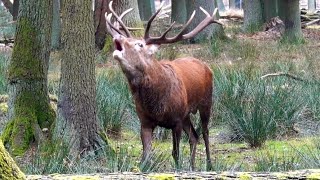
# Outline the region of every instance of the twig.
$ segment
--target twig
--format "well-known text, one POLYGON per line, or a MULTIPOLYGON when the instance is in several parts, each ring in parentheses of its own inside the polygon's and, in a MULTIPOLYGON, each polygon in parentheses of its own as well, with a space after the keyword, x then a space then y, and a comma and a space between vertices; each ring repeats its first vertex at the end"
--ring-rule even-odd
POLYGON ((293 79, 299 81, 305 82, 307 81, 303 79, 295 76, 291 74, 282 72, 277 72, 279 73, 272 73, 261 76, 261 79, 268 78, 266 77, 281 76, 285 76, 293 79))

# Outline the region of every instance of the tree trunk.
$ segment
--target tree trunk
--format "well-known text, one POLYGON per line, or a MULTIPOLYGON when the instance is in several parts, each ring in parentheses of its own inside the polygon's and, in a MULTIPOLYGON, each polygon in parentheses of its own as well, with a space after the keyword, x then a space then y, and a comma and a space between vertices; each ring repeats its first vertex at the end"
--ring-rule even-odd
POLYGON ((174 21, 178 23, 182 24, 186 23, 187 18, 186 1, 187 0, 172 0, 172 6, 171 10, 172 8, 171 15, 171 21, 174 22, 174 21))
POLYGON ((283 8, 285 9, 279 9, 284 13, 284 17, 283 21, 285 25, 285 31, 282 37, 283 40, 287 42, 294 43, 299 43, 304 41, 302 32, 301 27, 300 9, 299 4, 299 0, 282 0, 284 1, 283 8))
POLYGON ((316 0, 308 0, 308 11, 313 12, 315 12, 316 8, 316 0))
POLYGON ((244 0, 243 6, 244 12, 244 23, 243 27, 245 32, 250 33, 252 33, 261 30, 263 22, 262 14, 262 10, 261 1, 259 0, 253 0, 255 1, 249 0, 244 0))
MULTIPOLYGON (((197 12, 195 15, 193 20, 187 28, 188 33, 189 32, 195 28, 206 16, 199 8, 202 7, 210 14, 212 14, 214 10, 217 6, 217 4, 216 0, 198 0, 196 1, 188 0, 186 4, 187 6, 187 13, 189 18, 195 9, 197 12)), ((198 43, 204 41, 204 40, 218 37, 219 38, 224 37, 224 32, 222 26, 218 24, 212 24, 208 26, 197 35, 194 38, 190 39, 191 44, 192 43, 198 43)), ((217 13, 217 19, 219 19, 219 13, 217 13)))
POLYGON ((226 9, 225 8, 225 4, 224 6, 223 0, 217 0, 217 2, 218 8, 220 12, 224 12, 226 9))
POLYGON ((279 0, 265 0, 261 1, 263 2, 263 16, 264 22, 267 22, 272 18, 276 17, 278 15, 277 11, 278 13, 277 1, 279 0))
POLYGON ((108 8, 109 0, 95 0, 94 20, 95 30, 95 44, 98 49, 102 50, 105 44, 106 34, 107 33, 106 28, 106 24, 105 13, 108 12, 108 8))
POLYGON ((3 145, 1 138, 0 141, 0 179, 3 180, 10 180, 14 179, 15 180, 26 179, 25 175, 23 174, 12 158, 11 158, 9 153, 8 153, 3 145))
POLYGON ((51 46, 52 50, 58 50, 60 48, 61 38, 61 27, 60 10, 60 0, 53 0, 53 12, 52 29, 51 42, 51 46))
POLYGON ((2 136, 4 143, 11 148, 14 155, 22 155, 28 148, 30 143, 34 141, 39 144, 45 137, 41 130, 47 128, 49 133, 54 119, 54 113, 50 105, 47 89, 47 78, 50 47, 50 42, 52 15, 52 1, 25 0, 21 0, 19 13, 15 37, 15 45, 13 49, 12 59, 11 59, 8 70, 9 107, 8 116, 9 122, 6 127, 2 136))
POLYGON ((229 0, 229 9, 239 9, 240 7, 240 1, 238 0, 229 0))
MULTIPOLYGON (((138 4, 138 0, 114 0, 113 5, 114 8, 116 13, 120 15, 121 13, 130 8, 133 8, 133 10, 124 17, 123 20, 124 24, 128 27, 139 28, 143 28, 143 24, 140 18, 138 4)), ((134 35, 138 37, 142 37, 144 32, 143 30, 136 30, 138 31, 134 31, 133 34, 134 35)))
POLYGON ((155 11, 155 4, 154 0, 138 0, 139 12, 141 20, 145 21, 149 20, 149 19, 155 11))
POLYGON ((285 14, 286 10, 284 10, 286 6, 285 3, 285 1, 283 0, 279 0, 277 1, 278 7, 278 15, 281 20, 284 20, 285 16, 285 14))
POLYGON ((14 21, 17 20, 18 15, 19 11, 19 0, 14 0, 13 4, 13 8, 12 13, 13 19, 14 21))
POLYGON ((55 134, 56 138, 63 138, 64 142, 70 145, 70 154, 77 155, 80 153, 85 153, 100 147, 100 142, 98 124, 96 116, 96 91, 94 53, 94 25, 92 21, 93 14, 91 1, 81 0, 64 0, 61 8, 62 12, 62 34, 61 39, 63 47, 62 54, 60 90, 58 106, 58 115, 55 134))

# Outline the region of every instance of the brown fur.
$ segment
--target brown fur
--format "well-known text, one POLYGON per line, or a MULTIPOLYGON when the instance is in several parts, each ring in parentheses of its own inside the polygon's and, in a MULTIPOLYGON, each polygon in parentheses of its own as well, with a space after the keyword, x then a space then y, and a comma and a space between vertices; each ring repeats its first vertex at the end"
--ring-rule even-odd
POLYGON ((153 130, 158 126, 170 129, 172 129, 173 139, 173 155, 176 165, 179 166, 179 146, 182 130, 187 133, 189 137, 191 156, 191 168, 194 169, 195 153, 198 136, 190 120, 190 113, 200 112, 201 122, 206 149, 208 166, 211 166, 208 135, 208 125, 212 102, 212 95, 213 81, 212 73, 208 66, 199 60, 191 57, 177 59, 173 61, 157 61, 148 53, 152 47, 150 45, 136 46, 141 41, 129 38, 120 38, 115 41, 117 47, 122 47, 118 50, 124 49, 123 53, 123 57, 115 56, 128 80, 130 88, 134 98, 137 113, 141 123, 141 137, 143 145, 143 161, 147 160, 151 150, 151 143, 153 130))

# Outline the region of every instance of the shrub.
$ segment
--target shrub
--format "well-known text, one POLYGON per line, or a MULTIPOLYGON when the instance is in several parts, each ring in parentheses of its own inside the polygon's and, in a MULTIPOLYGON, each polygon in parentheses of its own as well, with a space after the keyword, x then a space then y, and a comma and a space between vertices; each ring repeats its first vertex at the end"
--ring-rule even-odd
POLYGON ((124 78, 120 73, 119 70, 113 70, 109 69, 99 73, 97 77, 97 98, 98 118, 101 123, 102 127, 109 133, 107 134, 119 135, 123 125, 126 122, 131 122, 125 120, 131 119, 136 116, 133 110, 133 106, 130 93, 126 82, 124 78))
POLYGON ((268 138, 274 138, 279 132, 282 135, 293 131, 293 126, 296 120, 296 116, 302 107, 296 95, 297 90, 295 85, 287 85, 282 80, 271 81, 267 81, 260 79, 261 75, 259 71, 255 70, 251 67, 240 68, 240 69, 225 68, 219 67, 215 72, 216 104, 217 113, 222 122, 226 122, 233 132, 238 136, 239 136, 252 147, 261 147, 268 138))

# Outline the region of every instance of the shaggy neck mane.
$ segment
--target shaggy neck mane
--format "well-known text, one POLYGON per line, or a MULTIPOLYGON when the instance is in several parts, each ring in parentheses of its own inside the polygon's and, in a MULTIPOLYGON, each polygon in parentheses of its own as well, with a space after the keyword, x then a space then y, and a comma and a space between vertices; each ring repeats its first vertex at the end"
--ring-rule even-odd
POLYGON ((181 86, 177 85, 181 83, 173 69, 173 67, 169 64, 162 64, 157 62, 146 69, 144 74, 141 80, 133 89, 133 95, 136 101, 140 104, 142 108, 146 110, 152 114, 159 115, 169 110, 170 108, 168 102, 172 94, 177 94, 173 92, 177 90, 181 86))

